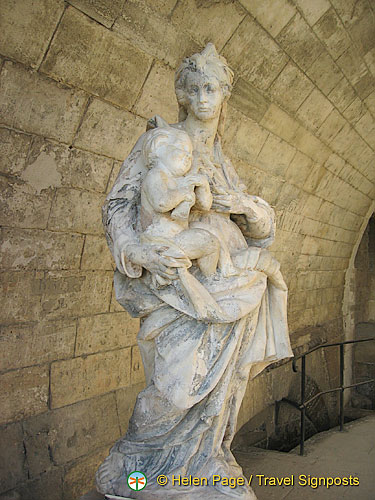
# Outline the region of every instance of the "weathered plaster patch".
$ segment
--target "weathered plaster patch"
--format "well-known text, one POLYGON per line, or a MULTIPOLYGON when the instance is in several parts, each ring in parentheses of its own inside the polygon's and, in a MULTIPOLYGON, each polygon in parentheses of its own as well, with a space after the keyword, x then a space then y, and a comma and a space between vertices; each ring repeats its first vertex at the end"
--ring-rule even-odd
POLYGON ((53 152, 49 153, 41 152, 35 161, 26 168, 21 177, 27 182, 36 190, 38 194, 43 190, 52 187, 57 187, 61 186, 61 175, 57 169, 57 164, 55 160, 55 153, 53 152))

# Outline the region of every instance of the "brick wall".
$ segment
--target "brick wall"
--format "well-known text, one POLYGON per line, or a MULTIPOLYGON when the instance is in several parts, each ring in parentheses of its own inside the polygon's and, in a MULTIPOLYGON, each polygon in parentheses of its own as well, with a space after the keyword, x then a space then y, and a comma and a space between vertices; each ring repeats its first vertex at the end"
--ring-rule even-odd
MULTIPOLYGON (((261 196, 276 208, 278 231, 272 250, 280 262, 290 290, 289 318, 293 347, 302 348, 318 340, 313 326, 319 325, 330 339, 341 336, 344 276, 363 221, 374 198, 375 165, 375 77, 374 5, 367 0, 294 0, 70 0, 3 0, 0 42, 1 171, 1 301, 0 427, 4 473, 0 482, 0 498, 45 499, 72 500, 91 487, 93 472, 115 439, 125 431, 135 397, 144 382, 136 342, 137 324, 115 302, 112 286, 113 265, 101 227, 100 208, 124 158, 145 128, 146 120, 156 112, 171 122, 178 119, 173 87, 173 72, 182 58, 200 49, 212 40, 237 74, 229 106, 224 148, 252 193, 261 196)), ((242 423, 281 394, 283 372, 275 370, 273 375, 264 375, 251 384, 239 419, 242 423)))

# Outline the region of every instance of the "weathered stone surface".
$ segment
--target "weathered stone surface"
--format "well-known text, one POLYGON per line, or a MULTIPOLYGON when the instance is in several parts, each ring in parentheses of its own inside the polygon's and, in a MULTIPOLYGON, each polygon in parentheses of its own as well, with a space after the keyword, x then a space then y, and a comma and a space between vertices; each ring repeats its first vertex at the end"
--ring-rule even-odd
POLYGON ((1 272, 0 289, 0 314, 3 323, 13 323, 19 321, 32 321, 38 319, 40 307, 43 273, 39 272, 11 271, 1 272))
POLYGON ((47 366, 36 366, 38 367, 26 368, 5 373, 0 376, 0 405, 2 409, 0 417, 0 425, 29 417, 47 411, 48 407, 49 374, 47 366))
POLYGON ((343 78, 330 93, 328 97, 333 103, 339 111, 343 112, 354 100, 356 98, 356 94, 354 90, 345 77, 343 78))
POLYGON ((0 455, 0 492, 6 491, 14 487, 18 483, 26 479, 27 477, 27 471, 24 466, 25 458, 25 453, 23 445, 23 436, 21 424, 18 423, 9 425, 0 429, 0 440, 2 444, 2 452, 0 455))
POLYGON ((244 17, 246 13, 236 2, 197 2, 194 0, 182 0, 177 3, 170 20, 176 25, 190 32, 193 39, 197 40, 202 45, 209 41, 215 44, 219 52, 223 47, 244 17))
POLYGON ((3 226, 30 228, 44 228, 46 227, 51 207, 53 194, 51 190, 44 190, 40 193, 36 192, 34 188, 20 179, 10 178, 0 176, 0 187, 2 194, 0 205, 0 224, 3 226))
POLYGON ((64 491, 63 498, 65 500, 76 500, 89 491, 95 489, 95 473, 101 463, 108 454, 109 450, 108 446, 96 452, 83 459, 81 459, 66 467, 66 473, 64 477, 63 490, 64 491))
POLYGON ((48 224, 48 228, 52 230, 63 231, 71 231, 83 233, 102 234, 101 215, 101 206, 103 203, 103 195, 80 190, 65 188, 61 188, 57 190, 53 203, 48 224))
POLYGON ((157 14, 152 10, 154 6, 150 7, 150 0, 146 2, 139 0, 127 0, 122 11, 122 16, 117 19, 113 27, 113 30, 143 51, 175 68, 183 58, 189 55, 198 49, 198 44, 190 38, 187 33, 183 33, 166 18, 157 14))
POLYGON ((223 54, 231 66, 237 69, 240 76, 244 76, 246 80, 252 83, 258 88, 262 90, 266 90, 277 76, 288 61, 288 58, 271 37, 270 37, 250 18, 246 17, 224 48, 223 54))
POLYGON ((128 313, 112 313, 80 318, 78 322, 76 348, 76 356, 80 356, 86 354, 90 354, 134 345, 136 341, 136 337, 139 327, 139 320, 131 318, 128 313))
POLYGON ((36 324, 0 326, 0 349, 7 354, 0 359, 0 371, 25 367, 48 362, 49 361, 70 357, 74 354, 74 346, 76 334, 76 321, 66 320, 54 322, 41 322, 36 324))
POLYGON ((267 0, 260 2, 255 2, 251 0, 240 0, 240 2, 253 16, 273 37, 277 36, 278 34, 286 25, 295 14, 297 9, 287 0, 267 0))
POLYGON ((46 74, 101 97, 122 107, 129 109, 133 104, 139 91, 143 84, 151 64, 150 58, 111 32, 95 23, 73 8, 68 8, 64 15, 47 56, 41 68, 46 74), (127 55, 126 60, 120 55, 124 53, 127 55), (69 55, 74 52, 74 58, 69 55))
POLYGON ((338 113, 336 109, 333 109, 319 128, 317 132, 318 136, 328 144, 331 143, 330 142, 344 126, 346 123, 345 119, 338 113))
POLYGON ((1 54, 15 59, 27 65, 35 67, 40 63, 47 48, 54 31, 64 10, 64 2, 61 0, 43 0, 39 2, 30 2, 26 0, 15 2, 8 0, 2 1, 2 18, 0 40, 0 50, 1 54))
POLYGON ((72 5, 89 16, 90 18, 94 19, 108 28, 110 28, 115 20, 121 13, 122 7, 125 1, 126 0, 68 0, 68 3, 72 5))
POLYGON ((144 383, 145 379, 144 370, 141 355, 138 346, 134 346, 132 347, 131 360, 131 383, 132 385, 140 383, 144 383))
POLYGON ((95 98, 89 106, 75 141, 75 145, 80 148, 88 150, 114 158, 118 160, 123 160, 125 156, 129 153, 133 145, 133 138, 139 135, 146 130, 146 121, 127 112, 114 107, 95 98))
POLYGON ((318 88, 326 95, 338 84, 342 77, 342 73, 331 57, 328 53, 323 53, 311 66, 307 71, 308 76, 312 79, 318 88))
POLYGON ((112 281, 112 272, 97 271, 96 273, 88 272, 60 271, 62 272, 49 272, 43 281, 42 286, 43 293, 42 298, 40 316, 50 320, 102 313, 108 312, 111 293, 112 281))
POLYGON ((40 270, 53 269, 78 269, 79 267, 83 244, 83 236, 75 234, 64 234, 47 231, 22 229, 1 228, 1 246, 0 265, 2 269, 36 269, 40 270))
POLYGON ((314 30, 317 35, 326 46, 333 59, 336 61, 351 44, 350 38, 347 33, 342 24, 334 9, 332 7, 324 14, 314 26, 314 30))
POLYGON ((157 62, 156 62, 147 78, 137 103, 134 107, 134 112, 148 119, 157 114, 162 116, 168 123, 176 123, 178 120, 178 107, 174 89, 174 72, 169 68, 157 62))
POLYGON ((227 127, 227 133, 224 138, 223 145, 226 152, 230 155, 246 161, 253 165, 259 152, 263 146, 269 134, 266 130, 261 127, 254 121, 249 119, 232 107, 228 107, 227 127))
POLYGON ((256 88, 241 78, 239 78, 234 87, 229 101, 230 105, 250 118, 258 122, 261 121, 270 104, 256 88))
POLYGON ((132 415, 137 396, 141 390, 143 390, 145 386, 144 383, 138 383, 140 384, 130 386, 116 391, 116 399, 121 429, 121 434, 124 435, 127 431, 129 420, 132 415))
POLYGON ((162 15, 166 16, 170 14, 173 10, 176 5, 178 0, 159 0, 156 2, 153 0, 145 0, 148 6, 154 10, 162 15))
POLYGON ((357 122, 367 111, 367 107, 364 101, 363 101, 358 97, 356 97, 352 103, 344 110, 343 114, 345 118, 353 124, 357 123, 357 122))
POLYGON ((87 235, 85 238, 85 242, 82 256, 81 265, 81 270, 115 270, 115 265, 110 252, 106 241, 104 236, 97 236, 87 235))
POLYGON ((51 364, 51 404, 52 408, 57 408, 68 405, 83 400, 129 385, 130 381, 130 360, 131 354, 129 348, 112 351, 64 361, 57 361, 51 364), (116 366, 116 370, 112 369, 116 366))
POLYGON ((308 0, 296 0, 296 4, 301 10, 304 16, 308 23, 312 26, 327 12, 327 10, 331 8, 331 3, 327 0, 315 0, 313 3, 308 0))
POLYGON ((61 500, 62 496, 63 474, 63 469, 55 467, 53 469, 43 474, 38 478, 34 480, 28 481, 24 484, 18 487, 17 490, 19 493, 22 500, 32 500, 46 498, 49 500, 61 500))
POLYGON ((296 65, 291 62, 289 62, 272 84, 269 90, 270 96, 290 112, 295 112, 311 92, 313 90, 314 86, 308 78, 298 69, 296 65))
POLYGON ((297 131, 300 127, 299 123, 292 118, 284 111, 274 104, 272 103, 266 112, 260 123, 260 125, 264 127, 268 130, 293 145, 294 138, 297 131))
POLYGON ((0 105, 6 123, 12 127, 21 129, 27 132, 31 132, 59 140, 64 143, 70 143, 77 128, 87 99, 84 93, 63 87, 37 73, 29 71, 11 62, 6 62, 1 72, 0 87, 0 105))
POLYGON ((56 187, 60 187, 64 186, 85 189, 100 192, 105 192, 113 164, 112 160, 105 157, 78 150, 75 148, 55 144, 38 138, 34 139, 22 176, 23 179, 36 184, 36 179, 40 183, 40 178, 44 179, 44 185, 48 182, 47 178, 51 178, 51 172, 54 172, 54 178, 57 180, 52 184, 56 187))
POLYGON ((316 137, 313 134, 302 127, 300 127, 296 132, 294 140, 293 145, 302 152, 314 160, 319 163, 324 163, 331 154, 331 150, 327 147, 316 137))
POLYGON ((302 188, 310 172, 312 165, 312 160, 301 152, 297 151, 285 173, 286 179, 302 188))
POLYGON ((302 121, 310 128, 315 131, 319 128, 327 117, 331 112, 333 108, 332 104, 328 101, 322 93, 315 89, 314 89, 297 111, 296 116, 302 121))
POLYGON ((373 117, 368 110, 367 113, 362 116, 358 121, 355 126, 357 131, 375 151, 375 121, 373 117))
POLYGON ((6 174, 11 174, 9 175, 17 174, 22 171, 26 160, 31 141, 31 136, 23 134, 4 128, 0 128, 0 172, 6 174))
POLYGON ((296 152, 294 148, 284 141, 272 134, 270 134, 267 139, 257 159, 257 164, 259 165, 267 171, 275 175, 283 175, 288 167, 292 159, 296 152))
POLYGON ((305 70, 310 67, 313 62, 320 56, 324 49, 308 25, 300 15, 296 14, 292 21, 283 29, 277 37, 277 40, 290 57, 303 69, 305 70))

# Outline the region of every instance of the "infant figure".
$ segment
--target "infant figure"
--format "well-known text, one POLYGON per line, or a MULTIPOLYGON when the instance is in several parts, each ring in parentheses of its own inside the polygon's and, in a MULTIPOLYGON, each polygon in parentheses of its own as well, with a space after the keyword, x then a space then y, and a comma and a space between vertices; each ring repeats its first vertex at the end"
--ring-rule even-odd
MULTIPOLYGON (((212 203, 212 196, 207 178, 203 175, 191 172, 192 162, 192 144, 187 132, 169 127, 159 127, 149 132, 144 142, 142 152, 146 164, 149 169, 143 181, 141 191, 141 217, 142 233, 140 238, 141 243, 160 244, 180 249, 188 259, 196 259, 201 272, 206 276, 211 276, 218 267, 224 276, 230 276, 238 273, 232 262, 229 251, 207 227, 199 227, 199 223, 195 223, 193 228, 189 228, 189 215, 192 207, 198 210, 205 211, 210 210, 212 203)), ((161 286, 169 283, 159 275, 154 275, 153 279, 154 285, 161 286)))

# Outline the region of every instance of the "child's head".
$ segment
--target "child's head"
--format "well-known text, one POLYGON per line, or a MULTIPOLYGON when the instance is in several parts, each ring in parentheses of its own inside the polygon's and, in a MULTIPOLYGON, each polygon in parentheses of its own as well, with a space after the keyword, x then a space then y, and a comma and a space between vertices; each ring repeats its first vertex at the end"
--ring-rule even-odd
POLYGON ((175 129, 171 127, 159 127, 149 132, 148 133, 144 142, 142 152, 147 166, 151 168, 156 165, 163 164, 173 176, 182 176, 188 172, 191 167, 192 151, 192 143, 187 133, 181 130, 175 129))

